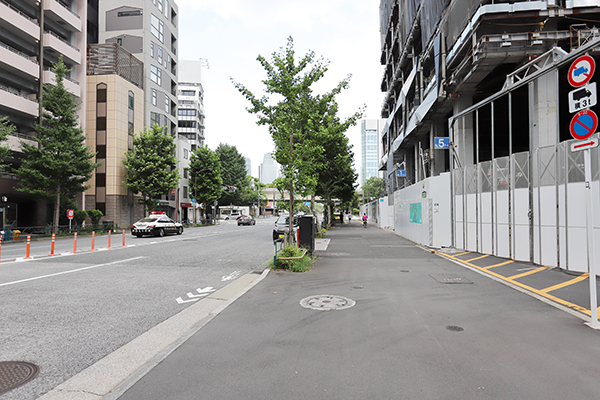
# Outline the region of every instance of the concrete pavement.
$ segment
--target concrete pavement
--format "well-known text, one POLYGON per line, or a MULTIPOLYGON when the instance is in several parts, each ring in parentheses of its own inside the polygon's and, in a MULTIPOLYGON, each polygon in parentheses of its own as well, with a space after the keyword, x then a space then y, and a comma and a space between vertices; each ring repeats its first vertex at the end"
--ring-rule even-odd
POLYGON ((574 308, 540 295, 572 288, 568 304, 584 303, 585 279, 525 264, 521 266, 470 253, 447 253, 441 256, 377 228, 364 229, 357 220, 330 230, 328 250, 316 252, 319 258, 310 272, 299 274, 277 271, 256 275, 250 274, 182 312, 190 315, 183 324, 163 325, 155 337, 169 336, 169 344, 142 336, 130 344, 129 352, 112 355, 48 393, 41 399, 234 399, 283 399, 424 398, 468 399, 473 398, 513 398, 584 399, 597 397, 600 383, 590 371, 595 371, 600 351, 597 332, 583 325, 585 306, 574 308), (535 289, 541 302, 528 295, 529 288, 535 289), (553 302, 569 312, 550 307, 553 302))

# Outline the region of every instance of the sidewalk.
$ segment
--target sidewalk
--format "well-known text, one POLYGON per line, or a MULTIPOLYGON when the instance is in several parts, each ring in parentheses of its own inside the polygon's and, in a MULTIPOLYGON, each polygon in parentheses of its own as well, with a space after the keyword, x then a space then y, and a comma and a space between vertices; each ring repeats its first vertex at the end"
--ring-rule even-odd
MULTIPOLYGON (((582 376, 581 371, 596 371, 598 332, 584 326, 580 319, 497 282, 471 265, 487 258, 465 253, 441 256, 419 247, 389 232, 372 227, 364 229, 357 220, 349 224, 340 225, 328 232, 328 249, 315 252, 319 258, 311 270, 302 274, 276 271, 246 279, 246 288, 229 288, 229 294, 223 292, 185 309, 186 313, 227 298, 170 346, 125 379, 113 390, 96 388, 109 379, 107 368, 89 376, 90 388, 70 386, 68 381, 42 399, 156 399, 185 400, 201 398, 220 399, 432 399, 517 398, 580 399, 595 398, 600 388, 600 382, 594 375, 582 376)), ((111 365, 117 370, 130 367, 128 358, 117 358, 111 365)), ((542 279, 544 272, 528 274, 542 279)), ((521 278, 507 273, 512 282, 521 278)), ((583 288, 573 285, 582 294, 583 288)))

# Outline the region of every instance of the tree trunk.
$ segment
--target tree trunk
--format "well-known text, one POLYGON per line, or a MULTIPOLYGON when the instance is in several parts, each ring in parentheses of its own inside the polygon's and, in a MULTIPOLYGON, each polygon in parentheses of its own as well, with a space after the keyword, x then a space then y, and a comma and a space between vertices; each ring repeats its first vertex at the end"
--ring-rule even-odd
POLYGON ((310 207, 312 215, 313 215, 316 220, 315 227, 315 233, 318 234, 321 232, 321 228, 319 219, 318 219, 316 211, 314 206, 315 198, 314 194, 312 194, 311 197, 310 207))
POLYGON ((59 223, 60 204, 61 196, 60 184, 57 188, 57 195, 54 208, 54 216, 53 220, 54 226, 54 233, 58 235, 59 223))
POLYGON ((294 197, 293 184, 293 180, 290 180, 290 203, 289 225, 288 243, 293 245, 294 241, 294 231, 293 227, 294 207, 294 197))

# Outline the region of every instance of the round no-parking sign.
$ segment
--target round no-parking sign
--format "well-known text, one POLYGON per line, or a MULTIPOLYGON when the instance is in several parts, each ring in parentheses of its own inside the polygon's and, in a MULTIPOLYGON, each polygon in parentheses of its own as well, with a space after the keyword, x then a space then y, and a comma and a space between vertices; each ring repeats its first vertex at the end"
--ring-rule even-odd
POLYGON ((588 83, 592 77, 595 71, 595 62, 593 58, 588 55, 583 55, 585 56, 578 57, 571 65, 569 69, 568 76, 568 80, 570 84, 574 87, 580 87, 588 83))
POLYGON ((584 140, 588 138, 595 133, 596 129, 598 126, 598 119, 597 114, 590 110, 584 110, 577 113, 573 118, 570 124, 570 132, 573 137, 578 140, 584 140))

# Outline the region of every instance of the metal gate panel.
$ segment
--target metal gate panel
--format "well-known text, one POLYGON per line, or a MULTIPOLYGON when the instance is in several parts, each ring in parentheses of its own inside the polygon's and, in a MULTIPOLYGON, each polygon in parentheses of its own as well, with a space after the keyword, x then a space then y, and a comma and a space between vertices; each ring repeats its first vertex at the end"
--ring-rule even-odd
POLYGON ((477 223, 477 165, 468 165, 464 167, 465 179, 465 190, 466 194, 465 199, 465 214, 466 236, 466 244, 465 249, 471 251, 478 251, 477 246, 477 242, 478 238, 477 233, 478 228, 477 223))
POLYGON ((512 255, 514 259, 522 261, 530 261, 531 257, 530 246, 530 232, 529 209, 530 196, 529 157, 529 152, 514 153, 511 158, 512 182, 512 230, 512 255))
POLYGON ((457 168, 452 171, 453 193, 454 233, 454 246, 458 249, 465 249, 464 238, 464 231, 465 227, 464 220, 464 177, 462 168, 457 168))
POLYGON ((493 241, 493 199, 492 195, 493 181, 493 170, 491 161, 490 161, 480 163, 479 169, 480 183, 479 187, 481 192, 479 196, 480 203, 479 206, 479 222, 480 226, 479 243, 479 251, 488 254, 493 254, 494 250, 493 241))
POLYGON ((508 157, 494 159, 494 169, 493 167, 495 185, 493 193, 494 201, 494 210, 495 230, 494 234, 495 242, 495 256, 510 258, 511 253, 510 234, 510 218, 509 195, 509 178, 508 174, 509 170, 508 165, 509 161, 508 157))

